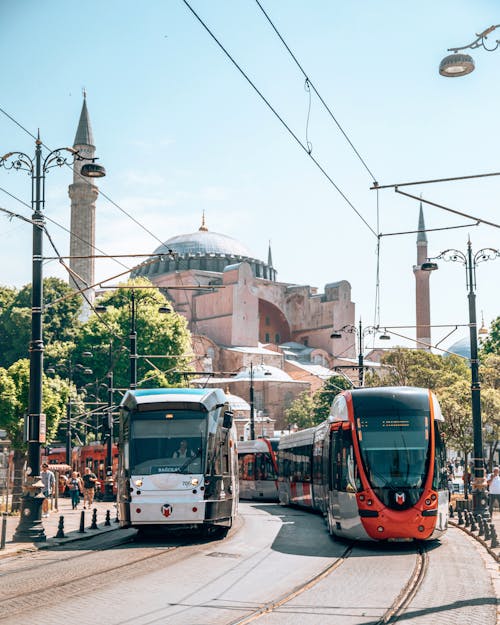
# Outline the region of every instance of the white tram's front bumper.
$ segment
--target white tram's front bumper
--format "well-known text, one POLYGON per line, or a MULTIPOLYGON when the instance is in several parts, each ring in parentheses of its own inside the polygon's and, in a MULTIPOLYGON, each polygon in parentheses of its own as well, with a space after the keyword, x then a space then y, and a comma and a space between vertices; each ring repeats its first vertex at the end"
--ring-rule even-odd
POLYGON ((131 525, 179 525, 202 524, 205 518, 205 508, 203 475, 162 474, 150 476, 133 476, 130 481, 131 487, 129 507, 130 521, 131 525))

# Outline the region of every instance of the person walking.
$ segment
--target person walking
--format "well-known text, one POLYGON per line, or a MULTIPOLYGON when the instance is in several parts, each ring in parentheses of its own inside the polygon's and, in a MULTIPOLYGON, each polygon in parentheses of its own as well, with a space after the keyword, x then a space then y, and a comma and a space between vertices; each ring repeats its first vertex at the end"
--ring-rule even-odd
POLYGON ((43 462, 41 469, 41 474, 40 476, 43 483, 43 493, 45 498, 42 503, 42 516, 47 518, 49 515, 49 499, 53 492, 55 485, 55 477, 53 472, 48 469, 48 464, 43 462))
POLYGON ((70 494, 72 506, 73 510, 77 508, 80 500, 80 491, 83 487, 82 481, 77 472, 73 471, 68 481, 68 487, 70 494))
POLYGON ((97 476, 93 473, 89 467, 85 467, 84 471, 83 480, 83 497, 84 503, 83 508, 85 509, 87 504, 89 509, 90 509, 93 503, 95 493, 95 489, 97 480, 97 476))
POLYGON ((488 489, 489 493, 489 508, 490 516, 492 516, 495 501, 497 502, 500 510, 500 467, 494 467, 493 471, 490 475, 487 480, 488 489))

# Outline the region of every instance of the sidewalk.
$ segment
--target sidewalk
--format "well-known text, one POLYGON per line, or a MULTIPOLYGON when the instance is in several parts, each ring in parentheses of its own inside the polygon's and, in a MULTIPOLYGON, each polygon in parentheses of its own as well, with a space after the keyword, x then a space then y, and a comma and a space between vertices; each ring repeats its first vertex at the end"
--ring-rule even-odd
MULTIPOLYGON (((484 540, 484 536, 479 536, 477 531, 471 532, 470 527, 466 527, 463 525, 458 525, 458 516, 455 511, 453 519, 450 519, 450 523, 458 527, 480 542, 497 561, 500 562, 500 545, 492 549, 490 540, 486 541, 484 540)), ((499 543, 500 543, 500 511, 494 508, 491 521, 495 527, 499 543)))
POLYGON ((52 510, 47 518, 41 518, 47 540, 34 543, 24 542, 14 542, 13 537, 19 522, 20 516, 7 516, 5 549, 0 549, 0 559, 20 553, 40 549, 45 549, 77 540, 88 539, 100 533, 112 531, 119 529, 119 525, 116 521, 116 509, 115 502, 94 502, 92 509, 83 510, 82 502, 76 510, 72 510, 70 498, 60 498, 58 502, 58 510, 52 510), (56 538, 61 515, 64 517, 64 538, 56 538), (89 529, 92 523, 93 509, 97 509, 97 523, 98 529, 89 529), (84 533, 79 532, 82 512, 84 513, 84 533), (109 509, 110 525, 105 525, 106 513, 109 509))

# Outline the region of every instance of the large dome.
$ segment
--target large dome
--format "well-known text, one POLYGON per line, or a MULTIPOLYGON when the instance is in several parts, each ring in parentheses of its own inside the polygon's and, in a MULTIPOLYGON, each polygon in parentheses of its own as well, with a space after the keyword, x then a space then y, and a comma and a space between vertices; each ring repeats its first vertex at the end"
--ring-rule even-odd
POLYGON ((257 259, 251 254, 247 247, 235 239, 227 235, 208 231, 203 213, 202 224, 198 231, 188 234, 178 235, 170 238, 154 250, 155 257, 143 263, 131 272, 131 277, 145 276, 154 282, 155 277, 175 272, 190 270, 222 274, 228 268, 241 262, 249 263, 254 276, 268 280, 276 281, 276 271, 272 265, 270 249, 268 263, 257 259))
POLYGON ((252 258, 251 253, 243 244, 229 236, 223 234, 202 230, 193 233, 174 236, 169 239, 155 250, 155 254, 168 253, 169 250, 181 255, 189 254, 194 255, 199 254, 203 255, 214 254, 218 254, 247 257, 252 258))

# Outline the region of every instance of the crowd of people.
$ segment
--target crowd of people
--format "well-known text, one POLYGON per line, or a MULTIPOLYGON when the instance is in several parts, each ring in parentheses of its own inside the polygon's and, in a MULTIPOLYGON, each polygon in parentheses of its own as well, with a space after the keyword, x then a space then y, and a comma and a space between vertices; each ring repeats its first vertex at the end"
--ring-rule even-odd
MULTIPOLYGON (((93 473, 89 467, 86 467, 82 477, 78 471, 68 472, 68 476, 63 474, 59 476, 60 482, 59 487, 61 495, 68 491, 71 501, 73 510, 77 509, 82 498, 83 500, 83 509, 90 509, 94 501, 96 489, 98 481, 97 476, 93 473)), ((41 479, 43 483, 43 493, 45 498, 42 504, 42 513, 43 517, 49 517, 49 498, 54 495, 55 489, 55 475, 49 468, 48 463, 43 463, 41 469, 41 479)))

